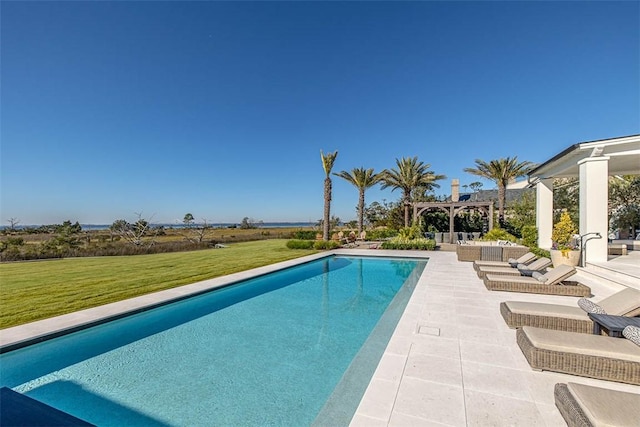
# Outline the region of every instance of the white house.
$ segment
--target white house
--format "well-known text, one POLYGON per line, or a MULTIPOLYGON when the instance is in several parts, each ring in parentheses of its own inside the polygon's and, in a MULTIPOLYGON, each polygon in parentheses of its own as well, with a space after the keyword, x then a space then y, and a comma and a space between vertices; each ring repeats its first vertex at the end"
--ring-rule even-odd
POLYGON ((536 219, 538 231, 538 246, 547 249, 551 247, 551 237, 553 225, 553 178, 579 177, 579 232, 581 236, 591 233, 599 233, 603 238, 590 240, 585 244, 586 250, 583 254, 586 262, 607 262, 608 206, 608 177, 612 175, 640 174, 640 134, 609 139, 578 143, 571 146, 538 166, 529 173, 529 184, 536 187, 536 219))

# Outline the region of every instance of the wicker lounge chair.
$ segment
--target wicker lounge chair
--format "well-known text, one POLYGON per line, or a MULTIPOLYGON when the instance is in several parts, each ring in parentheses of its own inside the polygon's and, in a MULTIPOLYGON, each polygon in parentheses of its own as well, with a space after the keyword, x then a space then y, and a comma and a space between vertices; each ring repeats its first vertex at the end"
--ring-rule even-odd
POLYGON ((516 268, 506 267, 481 266, 476 269, 479 278, 483 278, 488 274, 519 276, 531 276, 534 271, 543 272, 547 267, 551 266, 552 262, 549 258, 541 257, 528 265, 520 264, 516 268))
POLYGON ((570 382, 566 384, 560 383, 556 384, 554 390, 555 404, 569 427, 587 427, 604 425, 622 427, 637 427, 640 423, 640 394, 631 393, 574 383, 570 382))
POLYGON ((484 279, 484 283, 487 289, 494 291, 502 291, 531 293, 585 297, 591 295, 591 290, 588 286, 575 282, 567 282, 566 279, 576 273, 575 267, 565 265, 561 265, 548 271, 542 276, 546 281, 543 282, 533 277, 526 277, 488 274, 484 279))
MULTIPOLYGON (((531 302, 513 301, 505 301, 500 304, 500 311, 508 326, 512 328, 527 326, 583 333, 593 333, 593 323, 585 311, 576 305, 572 306, 531 302)), ((621 316, 634 317, 640 315, 640 289, 627 288, 596 303, 605 310, 607 314, 621 316)))
POLYGON ((536 260, 536 255, 531 252, 527 252, 527 253, 516 259, 512 259, 508 261, 489 261, 477 260, 473 262, 473 268, 477 271, 479 267, 509 267, 516 268, 518 264, 523 264, 527 265, 536 260))
POLYGON ((517 342, 525 357, 533 369, 551 371, 593 378, 640 385, 640 347, 627 339, 596 335, 592 335, 545 329, 526 326, 516 331, 517 342))

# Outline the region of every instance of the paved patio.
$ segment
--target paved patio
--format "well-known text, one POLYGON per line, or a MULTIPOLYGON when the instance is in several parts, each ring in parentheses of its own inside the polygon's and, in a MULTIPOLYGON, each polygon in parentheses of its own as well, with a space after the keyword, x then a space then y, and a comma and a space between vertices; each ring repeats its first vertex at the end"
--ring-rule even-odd
MULTIPOLYGON (((556 383, 569 381, 640 393, 640 386, 635 386, 548 372, 532 371, 516 343, 515 332, 507 327, 499 312, 499 302, 507 300, 536 301, 575 305, 578 298, 488 291, 477 277, 471 263, 457 261, 455 252, 430 252, 430 260, 382 358, 354 417, 350 426, 503 426, 507 425, 536 426, 567 426, 554 405, 553 388, 556 383)), ((589 282, 596 301, 618 291, 621 287, 589 282)), ((375 251, 380 256, 387 251, 375 251)), ((355 254, 363 251, 349 251, 355 254)), ((365 251, 368 256, 373 251, 365 251)))

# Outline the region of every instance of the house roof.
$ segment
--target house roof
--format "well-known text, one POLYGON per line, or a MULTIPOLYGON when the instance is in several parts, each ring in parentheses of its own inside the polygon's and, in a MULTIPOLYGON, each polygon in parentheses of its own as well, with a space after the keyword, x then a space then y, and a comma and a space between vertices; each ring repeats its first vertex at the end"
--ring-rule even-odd
POLYGON ((538 166, 529 173, 529 182, 533 183, 539 179, 552 178, 575 177, 579 174, 578 162, 589 157, 609 157, 608 169, 610 175, 640 174, 640 134, 586 142, 574 144, 538 166))

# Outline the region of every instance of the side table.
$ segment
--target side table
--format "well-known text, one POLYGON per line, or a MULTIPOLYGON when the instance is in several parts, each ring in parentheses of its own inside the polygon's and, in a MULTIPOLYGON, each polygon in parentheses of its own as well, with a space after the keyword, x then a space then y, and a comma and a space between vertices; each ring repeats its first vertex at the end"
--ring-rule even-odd
POLYGON ((636 317, 615 316, 602 314, 588 313, 589 318, 594 321, 593 333, 599 335, 601 334, 601 329, 603 328, 609 331, 609 336, 616 337, 622 337, 622 331, 627 325, 632 325, 640 327, 640 318, 636 317))

